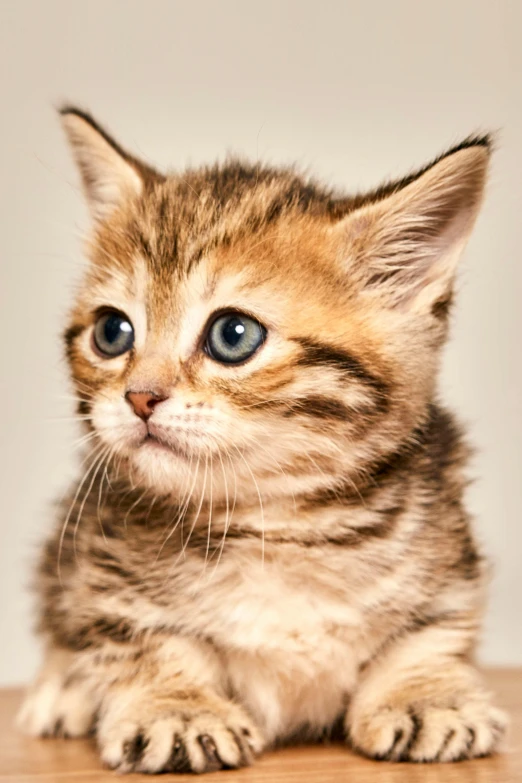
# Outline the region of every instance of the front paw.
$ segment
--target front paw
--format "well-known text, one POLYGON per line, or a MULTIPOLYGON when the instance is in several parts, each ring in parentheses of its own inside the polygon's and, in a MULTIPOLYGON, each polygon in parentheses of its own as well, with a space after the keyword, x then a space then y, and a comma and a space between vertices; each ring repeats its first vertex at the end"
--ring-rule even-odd
POLYGON ((108 766, 121 772, 170 773, 194 772, 199 773, 229 768, 236 768, 251 764, 255 755, 262 751, 263 743, 260 733, 246 714, 238 705, 216 698, 153 698, 144 696, 141 704, 133 700, 133 707, 121 693, 114 701, 110 702, 99 723, 98 738, 102 759, 108 766))
POLYGON ((17 725, 27 735, 39 737, 80 737, 89 734, 93 728, 98 704, 93 691, 87 681, 78 676, 74 677, 55 673, 43 675, 28 692, 17 716, 17 725))
POLYGON ((507 720, 503 712, 491 706, 487 701, 471 699, 446 704, 423 702, 401 704, 399 699, 392 700, 367 714, 360 711, 348 715, 346 729, 353 747, 364 755, 379 760, 425 762, 449 762, 489 755, 497 748, 506 728, 507 720))

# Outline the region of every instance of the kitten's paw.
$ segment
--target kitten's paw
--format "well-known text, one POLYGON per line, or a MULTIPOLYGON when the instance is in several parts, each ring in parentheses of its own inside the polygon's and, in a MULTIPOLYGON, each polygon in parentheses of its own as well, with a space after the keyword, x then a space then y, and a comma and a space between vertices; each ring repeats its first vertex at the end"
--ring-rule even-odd
POLYGON ((165 699, 154 708, 154 700, 123 714, 119 708, 111 705, 98 726, 98 739, 102 759, 108 766, 121 772, 170 773, 194 772, 199 773, 249 765, 264 746, 259 731, 239 706, 226 702, 199 705, 185 701, 172 701, 167 705, 165 699))
POLYGON ((347 733, 354 748, 363 754, 378 760, 425 762, 450 762, 488 755, 497 748, 507 726, 507 719, 504 713, 483 701, 471 700, 458 705, 444 705, 421 703, 401 706, 396 704, 383 705, 371 714, 348 718, 347 733))
POLYGON ((98 704, 83 679, 77 678, 66 678, 58 674, 41 677, 29 691, 17 716, 17 725, 25 733, 31 736, 48 737, 78 737, 87 735, 92 731, 98 704))

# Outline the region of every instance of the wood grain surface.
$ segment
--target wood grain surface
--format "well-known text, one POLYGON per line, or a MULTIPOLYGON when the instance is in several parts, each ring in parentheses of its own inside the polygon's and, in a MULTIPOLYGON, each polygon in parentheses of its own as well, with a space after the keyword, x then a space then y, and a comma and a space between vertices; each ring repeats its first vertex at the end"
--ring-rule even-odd
MULTIPOLYGON (((283 749, 265 754, 252 768, 236 771, 224 771, 205 776, 204 780, 226 783, 349 783, 522 783, 522 669, 502 669, 485 672, 491 687, 497 696, 497 703, 507 709, 511 718, 511 728, 506 751, 492 758, 452 764, 418 765, 373 762, 357 756, 341 745, 303 746, 283 749)), ((168 780, 194 781, 196 777, 189 775, 166 775, 156 778, 146 775, 132 775, 126 778, 101 767, 93 742, 86 740, 32 740, 21 735, 13 726, 13 720, 22 697, 21 690, 0 690, 0 783, 105 783, 128 780, 132 783, 163 783, 168 780)))

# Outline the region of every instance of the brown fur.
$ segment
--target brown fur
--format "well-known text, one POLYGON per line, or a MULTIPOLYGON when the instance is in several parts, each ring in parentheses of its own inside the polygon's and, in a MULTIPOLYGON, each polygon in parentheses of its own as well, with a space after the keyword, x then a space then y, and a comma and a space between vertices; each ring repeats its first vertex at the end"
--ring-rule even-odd
POLYGON ((488 138, 470 138, 417 173, 365 195, 347 198, 306 180, 293 171, 237 162, 162 177, 127 153, 85 113, 69 107, 62 113, 95 222, 88 248, 90 264, 65 331, 66 352, 88 438, 84 474, 60 513, 58 527, 47 541, 38 571, 39 629, 49 644, 46 664, 21 713, 21 724, 32 733, 81 735, 94 723, 103 760, 124 771, 202 771, 247 764, 264 746, 304 735, 320 738, 342 723, 345 737, 359 751, 378 759, 449 760, 491 753, 503 732, 504 716, 491 707, 471 663, 483 600, 485 572, 462 501, 468 452, 456 423, 436 400, 436 371, 447 329, 456 263, 480 206, 490 147, 488 138), (258 319, 266 329, 266 343, 244 364, 221 366, 206 353, 205 342, 211 320, 231 308, 258 319), (93 324, 108 307, 124 313, 134 325, 135 345, 119 358, 105 359, 93 345, 93 324), (124 396, 130 391, 160 399, 147 423, 136 417, 124 396), (144 435, 158 431, 164 445, 152 447, 144 435))

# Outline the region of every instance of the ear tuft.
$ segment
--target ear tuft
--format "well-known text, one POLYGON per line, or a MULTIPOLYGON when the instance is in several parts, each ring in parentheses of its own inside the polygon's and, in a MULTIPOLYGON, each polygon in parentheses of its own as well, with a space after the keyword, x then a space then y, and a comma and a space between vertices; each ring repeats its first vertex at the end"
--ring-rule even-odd
POLYGON ((491 147, 491 136, 486 135, 469 137, 414 174, 396 182, 388 184, 364 196, 356 197, 349 213, 332 229, 343 237, 344 254, 354 274, 360 278, 367 289, 373 289, 385 296, 391 305, 431 311, 436 302, 449 300, 457 262, 472 230, 482 200, 491 147))
POLYGON ((120 206, 127 200, 137 197, 142 193, 145 183, 152 178, 159 178, 155 171, 125 151, 112 137, 88 112, 71 105, 66 105, 59 109, 59 114, 81 176, 84 191, 93 217, 98 220, 103 220, 115 209, 120 206))

